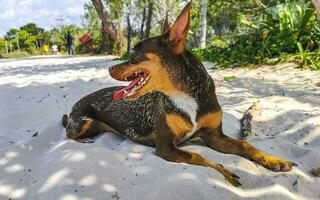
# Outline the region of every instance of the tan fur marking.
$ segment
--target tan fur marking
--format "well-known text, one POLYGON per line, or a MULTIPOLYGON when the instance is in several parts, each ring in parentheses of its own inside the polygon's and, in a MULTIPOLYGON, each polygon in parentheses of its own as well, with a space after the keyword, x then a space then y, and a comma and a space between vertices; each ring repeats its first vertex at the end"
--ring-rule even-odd
POLYGON ((168 95, 171 94, 175 93, 179 90, 180 86, 178 85, 174 85, 169 78, 168 74, 166 70, 162 65, 160 61, 160 57, 155 54, 149 53, 145 55, 151 60, 144 61, 137 64, 130 65, 128 69, 125 73, 125 74, 129 74, 140 69, 147 69, 149 72, 149 77, 150 77, 146 84, 140 89, 138 90, 136 94, 128 98, 129 99, 134 99, 144 95, 145 94, 149 92, 156 91, 160 91, 168 95))
POLYGON ((91 128, 93 124, 93 120, 91 119, 90 119, 86 121, 84 125, 82 125, 81 130, 78 132, 76 132, 73 128, 69 129, 67 129, 67 138, 72 139, 76 139, 81 137, 91 128))
POLYGON ((176 114, 167 114, 166 117, 166 121, 168 125, 172 131, 175 136, 177 136, 178 139, 183 138, 186 134, 192 130, 193 126, 188 122, 180 116, 176 114))
POLYGON ((218 127, 221 123, 222 119, 222 113, 221 111, 217 111, 219 112, 209 113, 203 116, 198 120, 197 127, 198 129, 203 128, 209 128, 214 129, 218 127))
POLYGON ((153 53, 146 53, 147 58, 154 61, 159 62, 160 62, 160 57, 157 55, 153 53))
POLYGON ((79 134, 83 134, 92 127, 93 122, 94 121, 90 119, 90 120, 87 121, 81 128, 81 130, 79 134))

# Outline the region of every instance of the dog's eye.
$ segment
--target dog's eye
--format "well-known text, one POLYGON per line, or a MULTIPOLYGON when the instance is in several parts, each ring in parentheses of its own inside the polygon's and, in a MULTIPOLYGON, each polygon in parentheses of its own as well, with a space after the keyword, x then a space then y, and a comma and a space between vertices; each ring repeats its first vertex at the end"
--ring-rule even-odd
POLYGON ((132 65, 133 64, 140 62, 142 55, 142 53, 140 52, 132 51, 132 53, 130 52, 129 61, 132 65))

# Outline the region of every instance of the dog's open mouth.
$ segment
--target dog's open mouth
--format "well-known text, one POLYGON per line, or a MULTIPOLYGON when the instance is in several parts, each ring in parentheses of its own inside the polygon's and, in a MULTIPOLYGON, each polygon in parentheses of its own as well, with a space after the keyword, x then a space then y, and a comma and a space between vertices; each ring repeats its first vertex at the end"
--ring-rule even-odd
POLYGON ((140 70, 136 71, 123 78, 126 81, 131 81, 129 85, 122 89, 116 92, 113 96, 114 99, 117 100, 126 99, 136 94, 138 90, 142 88, 147 82, 149 78, 149 74, 148 71, 144 70, 140 70))

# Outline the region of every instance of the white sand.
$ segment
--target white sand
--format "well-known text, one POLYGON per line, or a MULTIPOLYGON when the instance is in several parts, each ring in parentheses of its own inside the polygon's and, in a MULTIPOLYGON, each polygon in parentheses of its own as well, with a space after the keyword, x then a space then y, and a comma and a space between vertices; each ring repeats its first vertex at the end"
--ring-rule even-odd
POLYGON ((309 173, 310 169, 320 165, 320 88, 314 85, 320 80, 320 72, 302 71, 290 64, 273 67, 262 67, 258 69, 234 69, 210 71, 216 82, 217 94, 224 111, 224 130, 229 135, 238 137, 239 125, 238 120, 246 109, 254 102, 259 100, 261 115, 257 116, 254 130, 257 135, 247 139, 255 146, 272 154, 295 162, 300 165, 288 173, 274 173, 238 156, 221 154, 204 146, 197 145, 197 141, 189 142, 183 147, 200 153, 212 161, 220 163, 240 176, 242 187, 236 188, 227 183, 219 173, 208 168, 168 162, 154 155, 154 149, 118 137, 112 134, 104 134, 93 144, 81 144, 74 141, 65 139, 65 132, 60 123, 62 114, 69 113, 72 106, 80 97, 102 88, 119 84, 108 76, 107 67, 117 62, 103 57, 41 57, 16 60, 0 60, 0 195, 0 199, 54 200, 129 199, 145 199, 149 200, 158 199, 170 200, 191 199, 302 199, 320 199, 320 178, 315 178, 309 173), (223 81, 223 76, 237 76, 234 81, 223 81), (36 132, 38 136, 32 137, 36 132))

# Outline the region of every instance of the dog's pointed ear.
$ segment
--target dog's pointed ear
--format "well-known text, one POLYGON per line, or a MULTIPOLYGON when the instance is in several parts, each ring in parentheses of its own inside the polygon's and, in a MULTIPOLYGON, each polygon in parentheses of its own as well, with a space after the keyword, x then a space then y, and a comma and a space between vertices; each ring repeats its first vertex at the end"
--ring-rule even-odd
POLYGON ((170 28, 168 21, 168 13, 167 11, 165 17, 164 22, 162 28, 162 34, 165 34, 170 28))
POLYGON ((188 32, 190 23, 190 17, 191 7, 192 1, 190 1, 184 8, 178 17, 175 22, 169 30, 168 33, 169 40, 173 49, 175 53, 180 53, 184 52, 185 46, 185 41, 187 37, 188 32))

